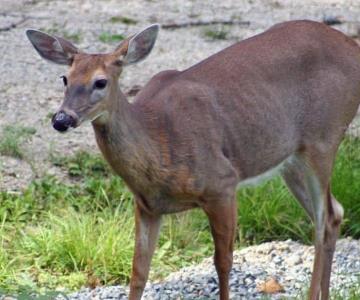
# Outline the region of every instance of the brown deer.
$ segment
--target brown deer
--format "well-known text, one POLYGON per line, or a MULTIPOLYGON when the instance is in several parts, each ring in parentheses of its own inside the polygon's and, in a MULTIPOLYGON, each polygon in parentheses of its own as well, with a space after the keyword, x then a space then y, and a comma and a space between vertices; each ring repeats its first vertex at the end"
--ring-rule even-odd
POLYGON ((136 242, 130 286, 130 300, 140 299, 148 276, 150 263, 155 247, 159 230, 161 215, 178 212, 197 207, 202 208, 208 216, 215 245, 214 261, 219 279, 221 300, 229 299, 228 284, 237 219, 236 188, 239 184, 256 180, 278 169, 289 188, 307 212, 315 225, 315 259, 309 299, 328 299, 332 259, 344 210, 331 193, 330 178, 337 149, 349 124, 355 115, 360 102, 360 48, 350 38, 326 25, 310 21, 293 21, 277 25, 265 32, 231 46, 184 71, 168 70, 155 75, 130 104, 118 87, 118 79, 124 66, 143 60, 152 49, 160 26, 154 25, 125 40, 110 54, 86 54, 64 39, 29 29, 26 34, 37 51, 43 58, 59 64, 68 64, 70 68, 68 76, 63 78, 65 86, 65 100, 52 120, 54 128, 59 131, 78 126, 86 120, 91 120, 99 148, 116 173, 123 178, 135 196, 136 242))

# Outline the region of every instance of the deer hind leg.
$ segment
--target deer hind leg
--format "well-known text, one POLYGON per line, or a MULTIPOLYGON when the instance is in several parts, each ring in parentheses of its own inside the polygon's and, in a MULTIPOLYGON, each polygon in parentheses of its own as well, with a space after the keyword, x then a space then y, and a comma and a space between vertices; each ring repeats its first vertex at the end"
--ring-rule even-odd
POLYGON ((339 228, 342 218, 342 207, 330 193, 329 182, 333 158, 326 155, 316 155, 316 153, 307 153, 307 157, 298 155, 294 159, 291 164, 288 164, 283 172, 283 176, 289 188, 297 199, 305 209, 315 224, 315 257, 309 297, 312 300, 320 299, 324 300, 329 298, 329 286, 331 270, 331 266, 336 242, 339 232, 339 228), (319 156, 323 158, 323 161, 319 160, 319 156))
POLYGON ((339 235, 340 228, 341 222, 343 218, 343 209, 341 205, 330 192, 330 188, 328 188, 327 197, 326 196, 327 204, 327 221, 325 226, 324 247, 323 259, 324 261, 323 271, 321 283, 321 295, 323 299, 329 299, 329 291, 331 271, 331 267, 337 239, 339 235))
POLYGON ((282 173, 283 178, 289 189, 314 222, 314 213, 310 194, 305 181, 306 171, 306 166, 299 157, 296 156, 291 162, 286 164, 284 169, 282 173))
POLYGON ((219 278, 220 296, 220 300, 229 300, 229 275, 232 267, 233 257, 233 248, 236 228, 237 220, 237 205, 235 196, 231 199, 224 199, 224 202, 214 203, 209 203, 209 205, 202 206, 209 219, 212 234, 215 246, 214 263, 219 278))

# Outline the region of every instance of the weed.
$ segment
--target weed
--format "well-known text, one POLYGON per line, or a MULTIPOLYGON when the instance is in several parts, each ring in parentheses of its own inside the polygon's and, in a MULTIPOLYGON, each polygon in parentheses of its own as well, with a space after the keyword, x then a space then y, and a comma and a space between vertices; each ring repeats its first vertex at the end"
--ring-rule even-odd
POLYGON ((54 114, 54 112, 48 112, 46 115, 46 119, 50 119, 51 120, 53 118, 54 114))
POLYGON ((125 37, 121 34, 112 34, 107 32, 104 32, 99 36, 99 40, 104 43, 112 43, 121 41, 125 39, 125 37))
POLYGON ((210 39, 213 40, 226 40, 228 37, 229 32, 223 27, 219 27, 221 28, 213 29, 209 28, 205 30, 204 31, 203 33, 205 37, 210 39))
POLYGON ((22 143, 30 139, 33 134, 37 133, 35 129, 31 127, 26 127, 18 125, 8 125, 3 128, 1 136, 0 147, 0 154, 2 155, 11 156, 16 158, 20 158, 20 159, 24 157, 24 153, 21 147, 22 143))
POLYGON ((139 22, 134 19, 128 17, 122 16, 114 16, 110 18, 110 22, 113 23, 123 23, 129 25, 134 25, 138 23, 139 22))

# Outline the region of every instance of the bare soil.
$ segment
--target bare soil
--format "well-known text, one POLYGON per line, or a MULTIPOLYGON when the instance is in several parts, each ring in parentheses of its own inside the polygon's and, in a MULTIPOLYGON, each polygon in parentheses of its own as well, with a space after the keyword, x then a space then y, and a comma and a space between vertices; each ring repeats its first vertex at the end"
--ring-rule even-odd
MULTIPOLYGON (((232 0, 212 1, 190 0, 157 1, 153 0, 139 0, 135 1, 111 0, 94 1, 88 0, 0 0, 0 129, 7 125, 16 125, 36 128, 36 134, 23 147, 26 159, 21 161, 8 157, 0 156, 0 190, 18 190, 24 187, 34 178, 49 173, 65 176, 62 172, 51 164, 50 155, 70 155, 80 149, 97 152, 91 126, 87 124, 65 135, 55 132, 50 125, 50 115, 56 111, 62 100, 63 88, 60 76, 66 73, 66 67, 50 64, 39 57, 25 37, 25 28, 35 28, 72 39, 83 50, 91 52, 109 51, 117 46, 116 42, 103 42, 98 38, 104 34, 119 34, 127 36, 154 22, 162 24, 180 24, 204 22, 235 22, 231 25, 187 26, 174 29, 163 29, 152 54, 142 63, 127 68, 120 79, 120 85, 125 92, 135 85, 143 85, 157 72, 167 69, 183 69, 238 41, 258 33, 281 21, 296 19, 309 19, 321 21, 325 18, 337 18, 344 23, 334 26, 354 38, 359 36, 360 20, 360 0, 232 0), (213 39, 204 34, 205 30, 220 30, 226 32, 226 39, 213 39)), ((353 128, 352 132, 358 131, 358 125, 353 128)))

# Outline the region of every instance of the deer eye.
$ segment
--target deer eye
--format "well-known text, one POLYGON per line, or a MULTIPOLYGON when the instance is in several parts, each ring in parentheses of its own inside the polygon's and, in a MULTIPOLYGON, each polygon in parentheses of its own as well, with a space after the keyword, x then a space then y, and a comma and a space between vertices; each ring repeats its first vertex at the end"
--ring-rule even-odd
POLYGON ((124 63, 120 60, 116 60, 113 64, 118 67, 121 67, 123 64, 124 63))
POLYGON ((68 81, 67 83, 67 78, 68 77, 64 76, 59 77, 62 78, 64 86, 68 86, 67 85, 68 81))
POLYGON ((94 88, 99 89, 103 89, 105 88, 107 84, 107 80, 105 79, 98 79, 100 80, 96 80, 94 83, 94 88))

